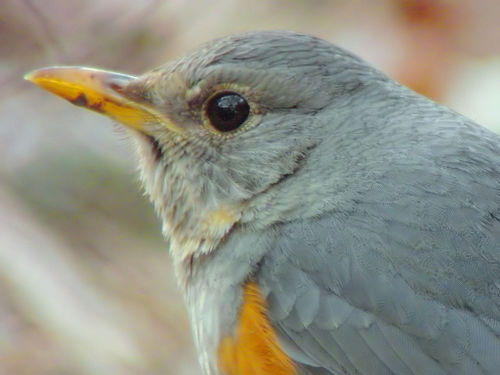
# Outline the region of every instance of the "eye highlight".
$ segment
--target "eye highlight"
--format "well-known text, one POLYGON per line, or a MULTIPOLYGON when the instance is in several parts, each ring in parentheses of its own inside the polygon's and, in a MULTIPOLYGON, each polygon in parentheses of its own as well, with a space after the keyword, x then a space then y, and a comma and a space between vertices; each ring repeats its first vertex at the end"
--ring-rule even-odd
POLYGON ((221 132, 228 132, 236 130, 245 123, 249 116, 250 112, 250 106, 244 97, 237 93, 229 91, 225 91, 216 94, 209 98, 205 106, 205 113, 212 127, 221 132))

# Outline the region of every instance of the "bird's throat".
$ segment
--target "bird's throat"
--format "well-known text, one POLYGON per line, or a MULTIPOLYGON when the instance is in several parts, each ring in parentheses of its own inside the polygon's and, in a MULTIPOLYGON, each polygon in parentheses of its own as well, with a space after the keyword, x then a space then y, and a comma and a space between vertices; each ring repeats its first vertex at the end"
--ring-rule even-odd
MULTIPOLYGON (((163 224, 163 233, 175 264, 181 266, 186 263, 191 256, 207 254, 215 250, 220 242, 240 219, 244 207, 240 204, 221 202, 211 190, 210 186, 204 185, 194 168, 188 164, 184 165, 182 161, 178 160, 189 145, 181 145, 179 140, 166 145, 143 135, 134 137, 138 142, 139 163, 141 172, 141 178, 145 191, 154 205, 157 213, 163 224)), ((189 164, 189 159, 184 162, 189 164)))

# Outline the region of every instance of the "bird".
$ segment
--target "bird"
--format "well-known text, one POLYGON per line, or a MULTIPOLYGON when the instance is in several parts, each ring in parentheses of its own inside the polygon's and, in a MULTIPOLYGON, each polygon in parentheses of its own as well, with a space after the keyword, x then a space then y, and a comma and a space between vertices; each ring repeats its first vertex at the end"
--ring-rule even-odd
POLYGON ((141 181, 162 223, 162 229, 179 287, 185 301, 201 369, 204 375, 265 375, 498 374, 500 370, 500 136, 456 112, 401 85, 355 55, 320 38, 290 31, 254 31, 222 37, 209 42, 182 57, 139 76, 82 67, 54 66, 33 71, 24 78, 74 104, 108 116, 128 129, 138 154, 141 181))

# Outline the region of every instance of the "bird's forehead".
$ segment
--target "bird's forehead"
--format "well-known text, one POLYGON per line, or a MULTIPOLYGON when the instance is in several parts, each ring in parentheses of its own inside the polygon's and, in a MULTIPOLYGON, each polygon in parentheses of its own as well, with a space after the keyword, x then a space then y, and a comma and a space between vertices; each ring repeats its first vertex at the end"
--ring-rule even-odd
POLYGON ((290 32, 268 31, 270 32, 255 32, 233 35, 214 40, 203 45, 189 54, 173 63, 168 65, 168 71, 175 71, 186 72, 189 77, 195 77, 202 74, 204 70, 219 66, 231 66, 251 70, 278 70, 295 74, 301 72, 311 74, 325 72, 323 68, 336 60, 340 65, 344 61, 356 59, 344 51, 322 40, 306 35, 290 32))
POLYGON ((296 33, 274 32, 262 32, 260 33, 248 33, 233 35, 216 39, 205 44, 191 53, 187 58, 194 61, 196 65, 205 67, 220 64, 228 64, 232 63, 239 64, 260 65, 267 64, 271 65, 272 61, 284 63, 288 59, 284 59, 285 55, 277 59, 275 55, 284 52, 289 56, 298 50, 309 50, 313 48, 313 44, 314 38, 296 33))

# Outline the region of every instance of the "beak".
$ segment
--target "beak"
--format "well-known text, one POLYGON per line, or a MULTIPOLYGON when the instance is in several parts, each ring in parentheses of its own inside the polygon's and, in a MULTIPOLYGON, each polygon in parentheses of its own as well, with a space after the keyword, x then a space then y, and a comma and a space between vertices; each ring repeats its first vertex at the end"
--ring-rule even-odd
POLYGON ((46 90, 65 99, 78 106, 84 107, 105 115, 129 127, 146 134, 145 125, 153 123, 165 123, 164 116, 156 111, 153 107, 128 97, 126 88, 131 82, 136 81, 138 77, 118 73, 82 67, 60 67, 56 66, 36 70, 25 75, 24 78, 46 90))

